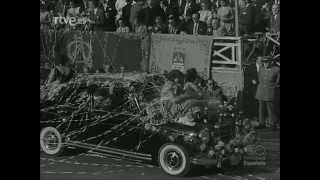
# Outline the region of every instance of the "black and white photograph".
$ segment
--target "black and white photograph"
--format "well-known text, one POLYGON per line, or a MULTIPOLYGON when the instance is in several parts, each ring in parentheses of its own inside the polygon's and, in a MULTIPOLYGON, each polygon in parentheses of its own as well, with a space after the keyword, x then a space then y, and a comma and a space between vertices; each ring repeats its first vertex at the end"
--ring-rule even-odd
POLYGON ((233 180, 280 180, 280 0, 40 0, 40 180, 233 180))

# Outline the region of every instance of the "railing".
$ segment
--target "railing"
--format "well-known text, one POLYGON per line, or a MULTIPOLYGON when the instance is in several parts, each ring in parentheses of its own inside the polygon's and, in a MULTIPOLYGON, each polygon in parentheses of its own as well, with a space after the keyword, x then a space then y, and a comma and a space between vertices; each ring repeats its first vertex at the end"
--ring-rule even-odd
POLYGON ((280 36, 279 34, 273 34, 275 33, 271 34, 266 34, 266 38, 267 38, 274 43, 279 46, 280 46, 280 40, 279 42, 280 36))
POLYGON ((241 69, 242 52, 241 37, 215 37, 214 39, 213 37, 212 56, 211 61, 212 65, 212 69, 219 69, 223 68, 234 69, 241 69))
POLYGON ((250 65, 251 63, 255 63, 255 59, 257 55, 260 56, 270 56, 276 59, 280 56, 280 34, 270 33, 256 33, 255 36, 251 37, 244 38, 242 42, 243 46, 243 51, 242 64, 245 65, 250 65))
POLYGON ((212 44, 210 74, 211 74, 211 78, 215 80, 222 89, 224 93, 227 97, 237 97, 239 91, 243 90, 243 73, 242 69, 243 49, 243 44, 242 37, 214 37, 212 44))

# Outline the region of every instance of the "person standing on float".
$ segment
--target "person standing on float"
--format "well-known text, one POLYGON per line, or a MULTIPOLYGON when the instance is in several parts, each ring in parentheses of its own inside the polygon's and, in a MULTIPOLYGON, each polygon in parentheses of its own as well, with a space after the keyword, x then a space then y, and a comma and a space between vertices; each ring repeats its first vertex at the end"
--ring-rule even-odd
POLYGON ((276 66, 272 58, 270 57, 258 57, 257 64, 258 80, 259 82, 256 93, 256 98, 259 102, 259 121, 261 126, 265 126, 269 127, 273 126, 275 129, 277 121, 277 118, 275 110, 275 99, 276 91, 279 87, 280 77, 280 67, 276 66), (269 117, 267 123, 264 117, 265 106, 267 108, 268 116, 269 117))

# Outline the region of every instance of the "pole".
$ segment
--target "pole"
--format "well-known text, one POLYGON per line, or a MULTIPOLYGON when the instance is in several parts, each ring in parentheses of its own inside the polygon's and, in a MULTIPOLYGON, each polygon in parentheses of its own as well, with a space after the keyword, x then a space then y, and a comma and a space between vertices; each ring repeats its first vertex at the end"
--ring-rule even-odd
POLYGON ((239 5, 238 0, 233 1, 235 2, 235 33, 236 37, 239 37, 239 11, 238 13, 239 9, 239 5))

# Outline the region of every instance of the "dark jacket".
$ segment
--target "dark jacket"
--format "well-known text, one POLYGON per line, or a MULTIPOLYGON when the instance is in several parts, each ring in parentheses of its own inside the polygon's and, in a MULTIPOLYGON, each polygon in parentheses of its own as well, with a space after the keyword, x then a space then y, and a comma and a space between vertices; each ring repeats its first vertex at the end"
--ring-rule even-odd
POLYGON ((153 8, 147 7, 142 10, 142 11, 144 19, 144 23, 148 26, 153 26, 155 22, 155 20, 157 16, 161 16, 162 20, 164 21, 166 18, 166 16, 164 12, 160 7, 161 6, 157 6, 155 7, 151 7, 153 8))
MULTIPOLYGON (((186 13, 186 15, 191 17, 193 13, 198 12, 200 8, 199 7, 198 5, 192 2, 189 8, 186 13)), ((187 4, 184 0, 183 6, 180 8, 179 9, 179 16, 182 16, 184 13, 185 8, 187 4)))
POLYGON ((103 7, 105 6, 101 5, 102 10, 103 9, 105 16, 105 27, 106 29, 104 30, 111 31, 115 31, 116 29, 115 21, 115 17, 117 13, 116 8, 115 10, 115 5, 116 1, 114 0, 108 0, 107 7, 103 7))
MULTIPOLYGON (((178 0, 170 0, 170 2, 169 4, 169 0, 165 0, 166 2, 167 8, 166 12, 165 12, 167 16, 171 14, 175 16, 176 17, 180 16, 179 15, 179 7, 178 0)), ((184 1, 186 0, 182 0, 184 1)))
POLYGON ((166 31, 168 34, 179 34, 180 32, 178 26, 173 26, 172 28, 172 32, 170 32, 170 28, 168 25, 166 31))
POLYGON ((135 26, 137 22, 138 14, 142 11, 143 7, 143 2, 138 2, 132 6, 130 12, 130 16, 129 20, 132 27, 133 29, 134 27, 135 26))
POLYGON ((253 25, 254 21, 254 15, 253 17, 254 10, 252 6, 250 4, 250 6, 243 8, 239 10, 239 24, 246 25, 250 26, 253 25))
POLYGON ((105 17, 104 12, 102 8, 97 8, 97 11, 95 15, 94 12, 95 11, 90 11, 89 14, 90 21, 91 20, 96 22, 92 25, 92 29, 95 30, 104 30, 105 28, 105 17))
POLYGON ((254 16, 254 11, 253 6, 250 5, 244 8, 241 8, 239 11, 239 20, 240 30, 241 34, 247 34, 252 32, 254 25, 254 18, 258 18, 254 16))
MULTIPOLYGON (((199 21, 198 30, 198 34, 201 35, 206 35, 207 31, 207 27, 206 23, 199 21)), ((186 31, 188 35, 189 34, 193 34, 194 24, 194 22, 189 22, 191 23, 186 24, 184 28, 184 31, 186 31)))
POLYGON ((125 25, 130 26, 129 20, 130 18, 130 12, 132 7, 132 3, 129 3, 122 8, 122 17, 125 24, 125 25))
POLYGON ((163 13, 164 12, 166 19, 164 20, 168 21, 167 20, 171 14, 172 15, 175 17, 178 17, 178 13, 177 9, 171 8, 172 7, 167 7, 166 10, 162 9, 163 13))
MULTIPOLYGON (((169 8, 179 8, 179 6, 178 2, 180 1, 177 0, 170 0, 170 2, 169 4, 169 0, 166 0, 166 2, 169 8)), ((184 2, 185 0, 182 1, 184 2)))

